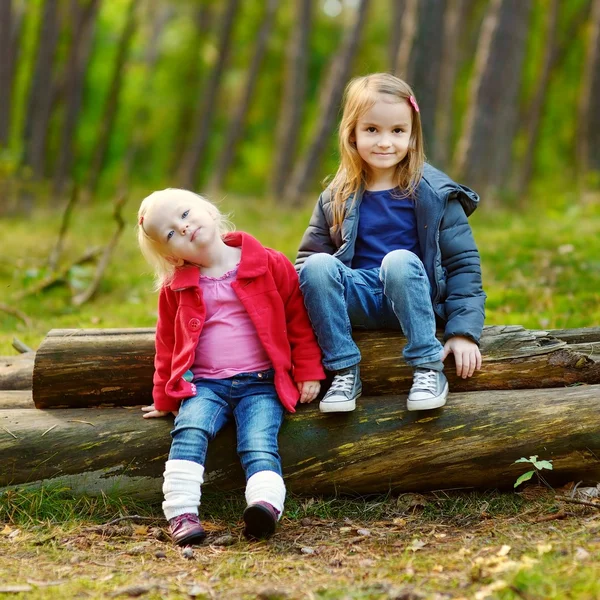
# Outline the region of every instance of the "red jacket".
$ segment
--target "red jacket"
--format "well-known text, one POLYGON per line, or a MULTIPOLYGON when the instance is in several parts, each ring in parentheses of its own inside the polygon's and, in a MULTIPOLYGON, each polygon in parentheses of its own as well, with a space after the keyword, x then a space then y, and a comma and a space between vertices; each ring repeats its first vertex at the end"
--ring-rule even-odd
MULTIPOLYGON (((292 264, 282 253, 263 247, 253 236, 235 231, 224 238, 227 245, 241 247, 242 251, 236 279, 232 286, 249 315, 275 371, 275 388, 284 407, 292 413, 299 398, 296 382, 320 380, 325 378, 321 360, 321 353, 307 315, 299 286, 297 274, 292 264)), ((199 285, 199 267, 187 266, 177 270, 171 283, 162 288, 159 297, 153 396, 155 409, 166 411, 177 410, 181 400, 195 395, 195 386, 181 378, 194 362, 195 351, 205 318, 205 307, 199 285)))

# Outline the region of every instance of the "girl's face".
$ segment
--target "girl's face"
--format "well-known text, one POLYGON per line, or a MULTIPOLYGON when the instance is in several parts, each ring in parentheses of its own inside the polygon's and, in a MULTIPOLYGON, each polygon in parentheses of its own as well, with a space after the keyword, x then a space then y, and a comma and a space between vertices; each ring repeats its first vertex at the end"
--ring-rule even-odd
POLYGON ((160 244, 161 250, 166 257, 193 263, 200 262, 203 250, 209 249, 220 237, 215 217, 208 210, 202 203, 192 198, 180 198, 166 197, 156 201, 147 212, 143 224, 147 235, 160 244))
POLYGON ((391 179, 397 166, 407 155, 411 136, 412 122, 412 111, 407 101, 393 99, 386 95, 379 95, 378 99, 373 106, 362 114, 357 123, 354 134, 354 139, 358 153, 366 164, 369 176, 372 181, 391 179))

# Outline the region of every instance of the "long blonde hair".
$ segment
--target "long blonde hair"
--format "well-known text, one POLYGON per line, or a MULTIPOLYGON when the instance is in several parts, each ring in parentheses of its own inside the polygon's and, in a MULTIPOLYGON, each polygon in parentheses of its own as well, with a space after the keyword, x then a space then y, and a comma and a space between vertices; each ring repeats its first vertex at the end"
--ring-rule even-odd
POLYGON ((420 115, 409 98, 414 98, 414 93, 407 83, 391 74, 383 73, 376 73, 352 79, 347 86, 344 95, 343 112, 339 128, 339 139, 340 165, 330 184, 332 191, 332 203, 334 227, 339 228, 344 218, 346 201, 352 194, 356 199, 356 194, 367 182, 367 170, 353 140, 357 123, 361 116, 374 105, 381 93, 400 101, 406 101, 411 108, 412 122, 409 150, 405 158, 397 165, 395 173, 396 186, 409 195, 413 195, 420 181, 425 160, 422 129, 420 115))
POLYGON ((148 235, 144 227, 144 220, 151 209, 159 201, 170 201, 187 200, 191 203, 202 206, 216 221, 218 230, 222 236, 234 229, 227 215, 222 214, 214 204, 202 196, 186 189, 168 188, 163 190, 153 192, 143 200, 138 211, 137 238, 140 249, 147 262, 153 267, 155 275, 155 290, 159 289, 171 281, 175 273, 176 269, 184 265, 183 261, 176 263, 169 259, 164 252, 164 248, 162 244, 148 235))

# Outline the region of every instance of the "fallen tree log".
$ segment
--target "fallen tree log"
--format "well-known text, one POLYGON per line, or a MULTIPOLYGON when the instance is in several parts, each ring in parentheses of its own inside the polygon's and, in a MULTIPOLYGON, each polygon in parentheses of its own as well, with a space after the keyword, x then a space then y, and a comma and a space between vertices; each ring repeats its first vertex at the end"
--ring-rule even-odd
POLYGON ((0 390, 32 390, 32 377, 34 365, 34 353, 24 353, 13 356, 6 356, 0 357, 0 390))
MULTIPOLYGON (((105 405, 128 406, 151 402, 154 347, 154 329, 87 329, 83 330, 51 330, 36 353, 33 377, 33 398, 37 408, 84 407, 105 405)), ((519 326, 485 327, 482 339, 483 369, 466 381, 455 376, 452 358, 448 358, 446 371, 452 392, 557 387, 578 383, 600 384, 600 328, 552 331, 527 330, 519 326)), ((386 331, 357 332, 355 336, 362 353, 361 373, 365 395, 381 395, 407 392, 412 382, 412 370, 404 364, 400 353, 406 339, 398 332, 386 331)))
MULTIPOLYGON (((583 480, 595 483, 600 480, 600 384, 559 389, 453 393, 444 409, 415 414, 404 411, 406 396, 362 397, 355 412, 342 415, 322 415, 315 404, 304 406, 286 419, 279 440, 287 486, 292 492, 306 494, 395 492, 458 488, 511 488, 525 465, 513 463, 517 459, 534 455, 553 461, 554 471, 543 473, 554 484, 583 480)), ((142 420, 140 408, 93 408, 56 410, 0 410, 0 453, 2 460, 0 487, 58 483, 86 493, 115 490, 142 498, 159 498, 162 473, 170 443, 171 419, 142 420)), ((243 477, 236 452, 233 429, 225 429, 209 447, 206 487, 228 490, 243 487, 243 477)))
POLYGON ((16 409, 23 408, 30 409, 34 408, 31 390, 0 390, 0 410, 9 409, 16 409))

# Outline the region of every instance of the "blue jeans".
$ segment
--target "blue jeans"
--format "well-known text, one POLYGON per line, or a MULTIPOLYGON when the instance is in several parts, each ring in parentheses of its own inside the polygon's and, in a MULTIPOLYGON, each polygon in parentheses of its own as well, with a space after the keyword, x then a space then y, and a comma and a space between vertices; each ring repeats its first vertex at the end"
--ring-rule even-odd
POLYGON ((171 433, 173 439, 168 460, 176 459, 192 461, 204 466, 208 444, 229 420, 235 419, 237 435, 237 450, 247 479, 259 471, 274 471, 282 476, 281 461, 278 451, 278 435, 284 416, 285 410, 277 395, 273 380, 275 372, 271 369, 263 372, 243 373, 224 379, 199 379, 195 381, 197 391, 195 396, 187 399, 182 402, 171 433))
POLYGON ((331 255, 324 253, 312 254, 305 262, 300 272, 300 284, 307 310, 323 354, 323 364, 328 370, 337 371, 359 363, 361 356, 359 350, 352 337, 352 328, 373 329, 400 329, 408 339, 403 351, 403 356, 407 364, 413 367, 426 365, 441 371, 443 367, 441 360, 442 346, 436 337, 436 322, 430 295, 430 284, 423 264, 415 254, 406 250, 395 250, 385 255, 380 268, 366 269, 351 269, 331 255))

